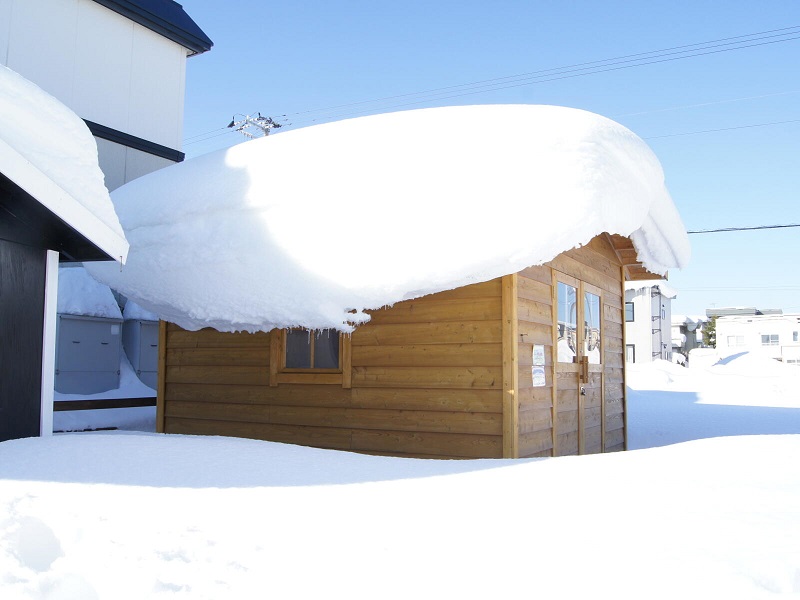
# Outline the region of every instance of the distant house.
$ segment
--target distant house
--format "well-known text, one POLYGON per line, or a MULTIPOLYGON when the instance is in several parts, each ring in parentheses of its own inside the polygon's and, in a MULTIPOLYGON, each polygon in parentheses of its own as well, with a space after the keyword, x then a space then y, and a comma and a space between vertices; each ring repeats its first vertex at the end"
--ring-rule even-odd
POLYGON ((652 280, 689 258, 688 237, 663 183, 663 171, 651 151, 633 133, 602 117, 570 108, 517 106, 448 107, 367 117, 282 133, 188 161, 131 182, 112 195, 123 225, 131 230, 132 257, 124 269, 94 268, 95 275, 170 322, 161 325, 157 428, 162 432, 239 436, 368 453, 424 457, 530 457, 613 451, 625 449, 624 281, 638 279, 652 280), (492 122, 480 136, 463 124, 492 122), (161 189, 169 189, 170 214, 164 213, 161 189))
POLYGON ((703 332, 708 322, 707 318, 703 317, 679 315, 672 315, 672 340, 673 358, 678 354, 684 357, 688 357, 690 351, 696 348, 704 347, 703 332))
POLYGON ((800 364, 800 314, 785 314, 779 309, 732 308, 728 309, 710 309, 706 312, 711 316, 716 316, 716 331, 717 349, 722 353, 731 354, 744 351, 756 353, 790 364, 800 364))
POLYGON ((125 260, 129 248, 115 215, 97 163, 93 138, 83 122, 68 109, 28 81, 4 67, 0 67, 0 299, 0 440, 51 434, 52 430, 53 386, 55 345, 56 298, 59 262, 125 260))
POLYGON ((651 362, 658 359, 672 360, 672 327, 671 302, 677 294, 665 281, 659 280, 627 282, 625 286, 625 321, 626 343, 626 361, 633 363, 651 362))

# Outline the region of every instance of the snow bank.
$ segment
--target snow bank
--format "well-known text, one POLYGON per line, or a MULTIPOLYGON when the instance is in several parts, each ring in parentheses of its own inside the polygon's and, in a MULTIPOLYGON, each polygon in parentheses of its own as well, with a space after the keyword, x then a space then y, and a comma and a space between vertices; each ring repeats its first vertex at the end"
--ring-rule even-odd
POLYGON ((122 314, 111 290, 107 285, 98 282, 82 267, 60 268, 58 282, 57 313, 62 314, 67 314, 122 319, 122 314))
POLYGON ((631 237, 646 267, 656 274, 686 264, 689 254, 688 238, 666 188, 660 163, 644 142, 621 125, 586 111, 552 106, 496 105, 426 109, 365 117, 296 130, 248 142, 151 173, 116 190, 111 196, 133 249, 124 270, 92 264, 90 272, 142 306, 187 329, 260 330, 293 326, 347 329, 368 317, 360 311, 505 275, 549 260, 605 231, 631 237))
POLYGON ((99 166, 95 140, 83 120, 59 101, 28 80, 4 66, 0 65, 0 146, 2 146, 0 168, 19 185, 26 188, 26 181, 18 181, 13 173, 6 172, 5 160, 10 160, 4 148, 10 148, 48 178, 121 239, 119 243, 124 244, 124 235, 104 182, 104 176, 99 166))
POLYGON ((758 436, 706 440, 633 452, 533 460, 435 461, 368 456, 232 438, 120 434, 75 434, 0 442, 0 597, 9 598, 183 599, 258 598, 485 598, 746 599, 794 597, 800 592, 800 477, 795 466, 800 458, 800 436, 758 436))

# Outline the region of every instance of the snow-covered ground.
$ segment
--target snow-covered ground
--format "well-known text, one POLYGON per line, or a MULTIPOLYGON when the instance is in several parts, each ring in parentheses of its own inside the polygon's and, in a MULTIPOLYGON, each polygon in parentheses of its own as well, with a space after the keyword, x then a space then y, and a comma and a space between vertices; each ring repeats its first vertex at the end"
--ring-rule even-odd
POLYGON ((247 440, 124 432, 61 435, 0 443, 0 597, 5 598, 439 598, 535 597, 548 598, 731 598, 800 597, 800 435, 742 435, 800 433, 800 369, 745 356, 727 358, 715 366, 686 368, 660 363, 630 369, 630 442, 633 447, 659 446, 619 454, 532 460, 437 461, 374 457, 247 440))

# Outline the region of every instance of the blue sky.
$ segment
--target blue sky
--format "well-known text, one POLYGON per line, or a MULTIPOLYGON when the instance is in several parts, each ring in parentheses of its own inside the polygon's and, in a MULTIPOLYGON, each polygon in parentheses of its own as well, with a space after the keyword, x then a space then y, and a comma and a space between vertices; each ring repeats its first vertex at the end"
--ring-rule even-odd
MULTIPOLYGON (((187 73, 184 150, 188 158, 245 141, 241 135, 225 128, 233 115, 262 113, 284 123, 284 130, 365 114, 453 104, 498 103, 556 104, 584 109, 615 119, 645 139, 662 162, 668 186, 688 230, 800 223, 800 3, 796 0, 699 0, 670 2, 525 0, 294 1, 275 3, 252 0, 182 0, 183 7, 216 43, 211 52, 189 59, 187 73), (701 56, 668 61, 700 46, 637 58, 663 61, 624 69, 633 62, 589 66, 593 73, 547 81, 540 72, 537 79, 500 79, 539 71, 725 39, 701 56), (450 88, 432 95, 420 92, 450 88)), ((669 273, 670 284, 679 292, 672 313, 701 314, 710 306, 754 306, 800 313, 800 227, 761 231, 690 235, 694 256, 686 269, 669 273)), ((491 124, 475 123, 476 136, 491 124)))

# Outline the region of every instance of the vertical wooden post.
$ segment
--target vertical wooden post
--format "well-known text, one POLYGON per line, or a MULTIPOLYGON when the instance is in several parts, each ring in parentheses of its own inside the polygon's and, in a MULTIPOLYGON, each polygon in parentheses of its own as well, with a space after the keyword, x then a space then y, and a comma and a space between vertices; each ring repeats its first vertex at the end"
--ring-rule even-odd
POLYGON ((625 309, 625 284, 626 278, 625 267, 621 266, 621 275, 620 288, 623 311, 622 336, 622 346, 623 352, 622 371, 623 375, 622 390, 622 401, 624 436, 623 437, 623 449, 628 450, 628 419, 626 375, 627 371, 626 367, 627 357, 625 309))
POLYGON ((502 321, 502 355, 503 389, 503 458, 519 458, 519 348, 518 317, 517 274, 513 274, 502 277, 501 317, 502 321))
POLYGON ((557 289, 558 283, 555 269, 550 268, 551 282, 551 296, 552 318, 551 331, 552 329, 552 456, 558 456, 558 433, 557 429, 558 415, 558 371, 557 367, 558 361, 558 304, 557 289))
POLYGON ((161 433, 165 433, 166 374, 167 366, 166 362, 167 348, 167 322, 162 320, 159 323, 158 357, 157 386, 156 432, 161 433))
POLYGON ((282 367, 282 361, 284 360, 283 349, 283 339, 284 331, 279 329, 272 329, 270 333, 269 372, 269 383, 270 387, 278 387, 278 376, 279 372, 282 367))
POLYGON ((348 389, 352 388, 352 361, 351 338, 351 334, 340 334, 340 356, 342 371, 342 386, 344 389, 348 389))

